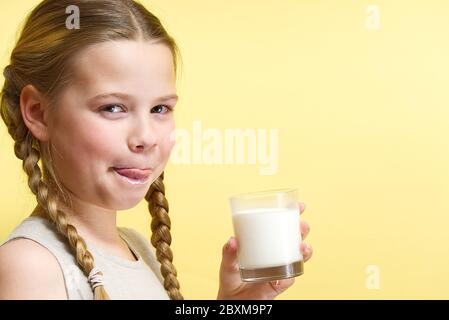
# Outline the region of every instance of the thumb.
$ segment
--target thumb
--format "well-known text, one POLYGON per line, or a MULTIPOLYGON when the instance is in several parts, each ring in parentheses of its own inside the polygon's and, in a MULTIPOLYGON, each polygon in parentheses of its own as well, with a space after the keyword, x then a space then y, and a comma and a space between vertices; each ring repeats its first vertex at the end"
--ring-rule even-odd
POLYGON ((222 253, 223 257, 222 263, 222 267, 229 271, 238 271, 238 267, 237 244, 237 239, 233 236, 232 236, 223 247, 222 253))

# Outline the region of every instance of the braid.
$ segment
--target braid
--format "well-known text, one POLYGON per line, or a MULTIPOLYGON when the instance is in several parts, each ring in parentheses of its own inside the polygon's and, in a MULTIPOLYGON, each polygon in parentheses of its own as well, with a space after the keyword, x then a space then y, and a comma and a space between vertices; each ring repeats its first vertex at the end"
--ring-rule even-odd
MULTIPOLYGON (((92 255, 88 250, 85 242, 78 233, 75 227, 68 223, 66 214, 57 208, 59 201, 58 196, 47 184, 42 178, 42 174, 38 162, 41 156, 40 151, 35 148, 36 140, 23 122, 17 100, 11 95, 4 91, 2 99, 2 110, 1 114, 3 119, 7 125, 9 133, 15 141, 14 148, 15 154, 19 159, 23 160, 23 168, 28 176, 28 184, 31 190, 36 197, 39 206, 44 209, 44 216, 53 223, 59 233, 63 235, 68 241, 73 252, 77 262, 87 277, 94 267, 94 259, 92 255)), ((94 300, 108 300, 109 296, 102 285, 94 287, 94 300)))
POLYGON ((151 242, 156 249, 156 256, 161 265, 161 272, 164 278, 164 287, 168 293, 169 297, 174 300, 185 300, 180 292, 180 286, 177 278, 177 272, 172 262, 173 260, 173 254, 170 247, 171 241, 171 233, 170 235, 171 222, 168 213, 169 209, 168 202, 165 196, 165 187, 163 182, 164 172, 152 183, 145 197, 148 203, 149 210, 152 217, 151 226, 152 233, 151 242))

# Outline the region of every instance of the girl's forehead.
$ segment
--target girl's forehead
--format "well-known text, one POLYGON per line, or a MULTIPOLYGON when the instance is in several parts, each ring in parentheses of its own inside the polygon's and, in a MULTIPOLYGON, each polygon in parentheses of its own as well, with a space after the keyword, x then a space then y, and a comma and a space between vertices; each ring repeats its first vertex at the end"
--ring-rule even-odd
POLYGON ((78 54, 73 61, 73 66, 75 73, 75 78, 84 86, 99 84, 106 85, 110 83, 142 87, 174 86, 175 78, 173 58, 171 50, 165 44, 137 41, 121 40, 123 41, 110 41, 90 46, 78 54))

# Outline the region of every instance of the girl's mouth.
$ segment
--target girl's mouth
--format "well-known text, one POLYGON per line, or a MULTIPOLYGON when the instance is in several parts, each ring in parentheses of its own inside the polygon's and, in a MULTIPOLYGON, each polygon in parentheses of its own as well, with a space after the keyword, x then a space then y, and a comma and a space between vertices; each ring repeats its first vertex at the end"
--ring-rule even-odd
POLYGON ((147 169, 127 168, 113 168, 116 173, 123 179, 129 183, 134 185, 139 184, 146 184, 150 179, 151 169, 147 169))

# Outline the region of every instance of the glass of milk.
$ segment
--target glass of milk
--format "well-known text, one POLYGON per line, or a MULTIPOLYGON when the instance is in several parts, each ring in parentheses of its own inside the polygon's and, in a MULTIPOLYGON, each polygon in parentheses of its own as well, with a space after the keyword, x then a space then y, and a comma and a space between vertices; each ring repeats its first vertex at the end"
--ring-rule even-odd
POLYGON ((296 277, 304 273, 303 259, 300 249, 301 238, 300 227, 300 213, 297 193, 297 189, 280 189, 235 195, 229 198, 232 214, 234 232, 238 245, 238 257, 241 279, 245 282, 261 282, 296 277))

